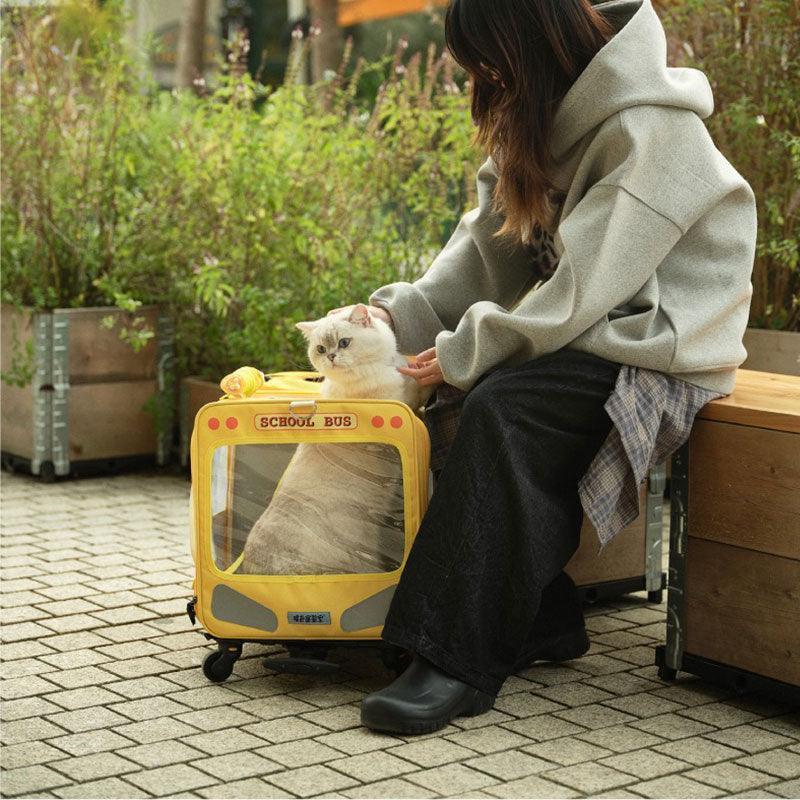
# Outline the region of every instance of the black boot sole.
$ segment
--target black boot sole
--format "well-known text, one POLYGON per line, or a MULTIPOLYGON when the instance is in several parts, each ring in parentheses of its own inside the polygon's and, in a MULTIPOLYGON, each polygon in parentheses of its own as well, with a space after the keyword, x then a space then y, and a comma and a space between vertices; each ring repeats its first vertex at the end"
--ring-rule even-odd
POLYGON ((365 714, 362 706, 361 724, 373 730, 399 734, 414 735, 432 733, 445 727, 449 722, 458 717, 471 717, 480 715, 490 710, 494 705, 495 697, 472 688, 457 706, 448 713, 436 718, 408 720, 398 719, 388 714, 383 715, 365 714))

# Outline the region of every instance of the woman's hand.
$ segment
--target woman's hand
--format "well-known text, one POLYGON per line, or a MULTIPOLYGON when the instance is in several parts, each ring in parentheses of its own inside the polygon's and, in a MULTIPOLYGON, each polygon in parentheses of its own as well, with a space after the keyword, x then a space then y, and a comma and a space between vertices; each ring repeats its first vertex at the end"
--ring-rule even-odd
POLYGON ((398 371, 415 379, 420 386, 437 386, 445 382, 436 354, 436 347, 427 350, 417 355, 415 361, 410 363, 407 367, 397 367, 398 371))
MULTIPOLYGON (((378 307, 369 305, 368 307, 370 315, 375 318, 379 319, 389 325, 392 330, 394 330, 394 325, 392 317, 385 309, 378 307)), ((328 316, 339 312, 350 311, 354 308, 355 304, 352 305, 336 308, 329 311, 328 316)))

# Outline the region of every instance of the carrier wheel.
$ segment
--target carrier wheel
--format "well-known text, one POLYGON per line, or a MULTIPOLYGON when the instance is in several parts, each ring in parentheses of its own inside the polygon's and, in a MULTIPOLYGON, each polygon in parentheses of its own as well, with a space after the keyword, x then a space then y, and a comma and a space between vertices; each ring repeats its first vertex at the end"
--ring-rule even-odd
POLYGON ((210 680, 214 682, 224 682, 232 674, 233 664, 228 662, 224 657, 224 653, 219 651, 215 651, 208 654, 204 659, 202 663, 202 668, 205 676, 210 680))
POLYGON ((220 645, 219 649, 207 655, 203 660, 202 667, 205 676, 211 681, 217 683, 221 683, 228 679, 232 674, 234 665, 241 654, 241 645, 220 645))
POLYGON ((662 680, 667 682, 671 682, 675 680, 678 672, 674 669, 666 666, 660 666, 657 671, 658 677, 662 680))

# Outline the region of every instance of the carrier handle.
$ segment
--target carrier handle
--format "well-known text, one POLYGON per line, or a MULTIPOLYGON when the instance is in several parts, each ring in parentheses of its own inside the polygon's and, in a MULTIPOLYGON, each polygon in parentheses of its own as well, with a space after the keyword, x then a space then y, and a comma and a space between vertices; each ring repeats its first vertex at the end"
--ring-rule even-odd
POLYGON ((315 400, 298 400, 290 402, 289 407, 289 411, 292 416, 301 419, 311 419, 317 411, 317 405, 315 400))

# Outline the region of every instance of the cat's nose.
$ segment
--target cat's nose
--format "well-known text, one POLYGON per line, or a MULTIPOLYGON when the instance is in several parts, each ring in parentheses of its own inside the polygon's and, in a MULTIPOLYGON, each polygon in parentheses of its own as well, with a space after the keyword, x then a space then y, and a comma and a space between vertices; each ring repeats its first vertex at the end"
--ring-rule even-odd
POLYGON ((336 353, 329 353, 327 357, 333 363, 336 357, 336 353))

